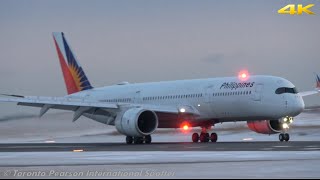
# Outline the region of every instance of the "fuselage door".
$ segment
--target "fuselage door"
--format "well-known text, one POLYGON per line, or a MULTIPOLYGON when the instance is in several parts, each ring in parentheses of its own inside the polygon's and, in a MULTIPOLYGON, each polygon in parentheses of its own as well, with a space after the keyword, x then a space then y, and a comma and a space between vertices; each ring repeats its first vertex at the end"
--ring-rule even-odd
POLYGON ((263 84, 257 84, 255 88, 254 96, 254 100, 257 101, 261 101, 263 88, 263 84))
POLYGON ((206 87, 205 86, 204 93, 204 97, 203 95, 204 100, 204 104, 203 104, 199 107, 196 108, 201 109, 201 113, 202 112, 208 117, 216 117, 215 108, 214 109, 215 103, 213 97, 214 89, 214 85, 210 85, 206 87))
POLYGON ((214 85, 211 85, 205 88, 205 94, 204 98, 206 98, 203 100, 207 103, 208 103, 212 102, 213 98, 212 99, 214 90, 214 85))
POLYGON ((134 98, 134 103, 138 103, 136 104, 142 103, 141 98, 141 90, 137 90, 135 93, 134 98))

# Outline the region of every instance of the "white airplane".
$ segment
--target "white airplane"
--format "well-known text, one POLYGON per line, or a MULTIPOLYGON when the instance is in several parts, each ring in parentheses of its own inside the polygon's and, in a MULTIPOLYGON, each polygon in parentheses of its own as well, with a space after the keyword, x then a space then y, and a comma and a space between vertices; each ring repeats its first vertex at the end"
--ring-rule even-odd
POLYGON ((57 109, 74 111, 73 122, 83 116, 107 125, 113 125, 121 134, 126 135, 126 144, 151 144, 151 134, 158 128, 178 128, 187 129, 191 127, 202 127, 201 134, 196 133, 192 134, 192 142, 216 142, 218 138, 216 132, 209 135, 208 131, 217 123, 240 121, 247 121, 249 129, 258 133, 267 134, 273 134, 280 133, 279 141, 289 141, 288 127, 293 121, 293 117, 301 113, 305 106, 302 97, 318 93, 320 88, 320 79, 317 75, 317 85, 315 90, 302 93, 298 93, 294 85, 289 81, 280 77, 260 75, 250 77, 245 71, 237 77, 228 77, 171 81, 132 84, 125 82, 100 88, 93 88, 62 33, 53 33, 55 43, 67 90, 68 95, 63 97, 46 97, 11 95, 6 95, 7 97, 0 98, 0 102, 15 102, 19 105, 37 107, 41 108, 40 116, 44 115, 49 109, 57 109))

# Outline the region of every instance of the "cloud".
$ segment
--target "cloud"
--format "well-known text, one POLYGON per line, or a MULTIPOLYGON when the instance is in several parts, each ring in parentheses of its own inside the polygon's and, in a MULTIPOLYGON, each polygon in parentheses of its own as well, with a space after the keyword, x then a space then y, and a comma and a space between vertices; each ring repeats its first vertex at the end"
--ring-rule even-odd
POLYGON ((223 62, 225 59, 225 55, 221 53, 217 53, 215 54, 211 54, 201 60, 204 62, 213 63, 223 63, 223 62))

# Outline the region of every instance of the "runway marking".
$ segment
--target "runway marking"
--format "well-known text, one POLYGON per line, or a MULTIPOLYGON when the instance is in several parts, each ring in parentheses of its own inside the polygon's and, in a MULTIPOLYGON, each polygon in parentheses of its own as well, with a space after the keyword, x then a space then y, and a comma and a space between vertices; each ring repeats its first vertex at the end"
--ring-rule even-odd
POLYGON ((83 152, 85 150, 80 149, 76 150, 78 149, 72 151, 75 152, 83 152))
POLYGON ((319 148, 303 148, 306 150, 320 150, 320 146, 319 148))
POLYGON ((308 148, 313 148, 318 147, 320 146, 312 145, 310 146, 305 146, 308 148))
POLYGON ((194 149, 206 148, 208 146, 189 146, 185 148, 194 149))
POLYGON ((271 147, 278 148, 287 148, 292 146, 273 146, 271 147))
POLYGON ((269 151, 275 149, 273 148, 263 148, 259 150, 265 151, 269 151))
POLYGON ((55 141, 51 140, 49 140, 44 142, 48 143, 55 143, 55 141))

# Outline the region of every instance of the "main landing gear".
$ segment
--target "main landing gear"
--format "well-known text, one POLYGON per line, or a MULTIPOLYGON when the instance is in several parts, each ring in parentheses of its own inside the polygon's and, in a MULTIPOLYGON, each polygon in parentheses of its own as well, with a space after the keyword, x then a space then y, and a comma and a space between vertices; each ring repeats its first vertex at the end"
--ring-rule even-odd
POLYGON ((209 142, 209 141, 213 142, 217 142, 218 136, 216 133, 211 133, 211 135, 209 135, 208 131, 207 133, 207 128, 202 128, 202 132, 200 133, 200 137, 198 133, 193 133, 192 137, 192 141, 195 143, 199 141, 200 139, 200 142, 209 142))
POLYGON ((133 144, 131 143, 138 144, 143 144, 143 143, 147 144, 151 144, 152 140, 151 135, 146 135, 148 136, 141 137, 137 137, 127 136, 126 139, 126 144, 133 144))

